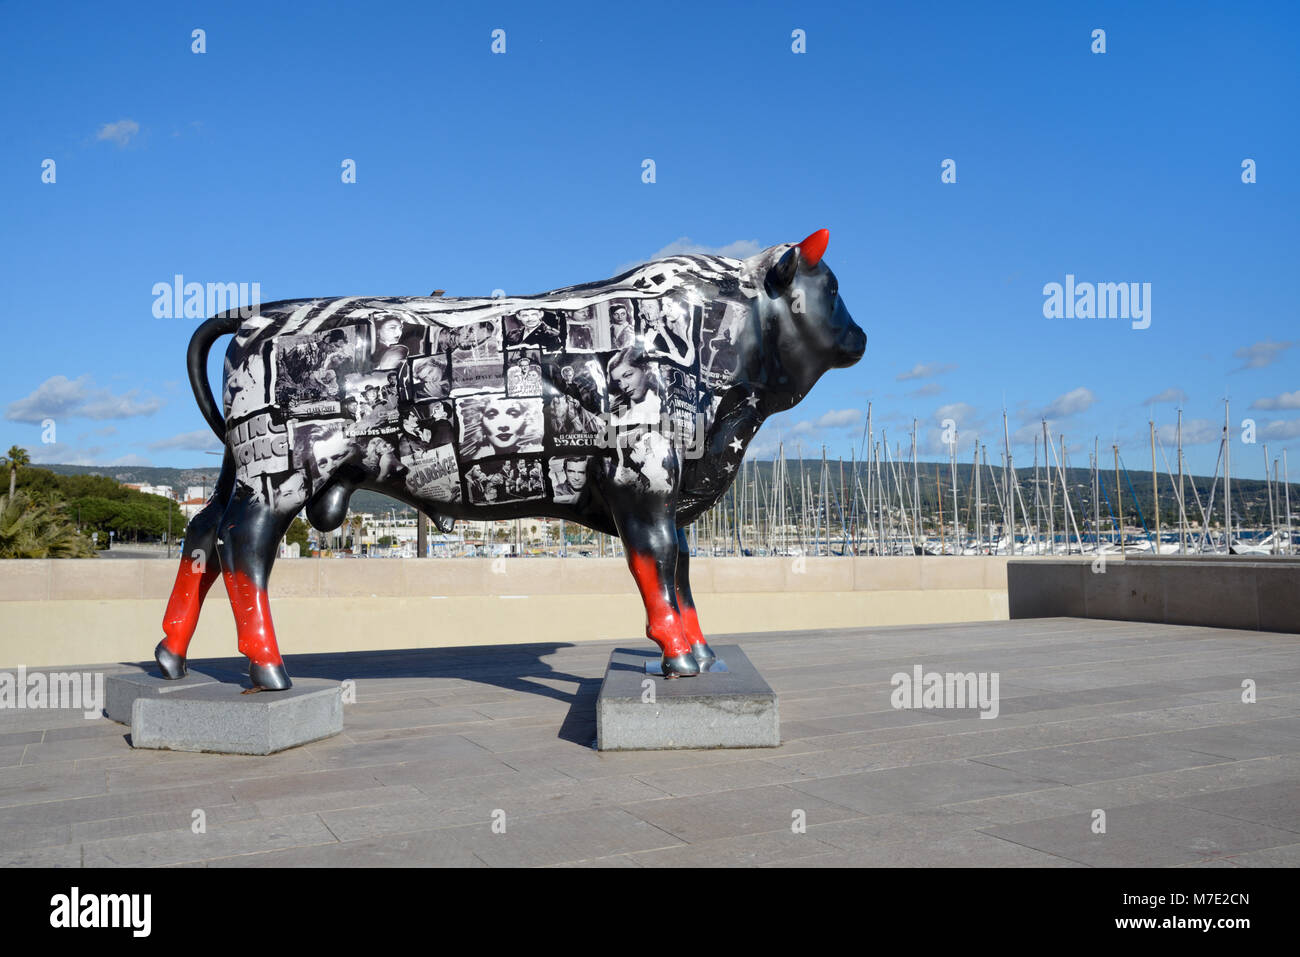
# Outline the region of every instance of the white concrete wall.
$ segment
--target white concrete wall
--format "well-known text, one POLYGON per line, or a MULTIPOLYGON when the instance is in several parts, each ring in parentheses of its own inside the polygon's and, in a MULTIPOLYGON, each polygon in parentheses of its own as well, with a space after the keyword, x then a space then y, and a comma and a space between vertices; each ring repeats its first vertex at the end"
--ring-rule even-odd
MULTIPOLYGON (((644 638, 644 611, 623 559, 303 559, 278 560, 271 580, 271 606, 281 650, 286 655, 371 649, 644 638)), ((1006 558, 901 557, 897 558, 693 558, 692 587, 706 635, 841 627, 1008 619, 1006 558)), ((43 667, 146 660, 162 635, 160 626, 177 563, 157 560, 0 561, 0 667, 43 667)), ((192 658, 236 656, 235 628, 220 579, 208 596, 190 654, 192 658)))

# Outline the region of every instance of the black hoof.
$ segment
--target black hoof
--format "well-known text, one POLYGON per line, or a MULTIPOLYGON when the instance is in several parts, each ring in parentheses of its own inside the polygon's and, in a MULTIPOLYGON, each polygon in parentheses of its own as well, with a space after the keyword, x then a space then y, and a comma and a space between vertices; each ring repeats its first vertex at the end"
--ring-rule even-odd
POLYGON ((664 656, 661 661, 661 666, 663 674, 666 679, 672 679, 680 677, 696 676, 700 674, 700 666, 693 655, 688 653, 684 653, 671 658, 664 656))
POLYGON ((282 664, 274 665, 260 665, 252 662, 249 671, 249 676, 253 686, 252 691, 271 691, 288 690, 292 686, 288 675, 282 664))
POLYGON ((703 668, 717 660, 715 653, 706 642, 701 642, 691 645, 691 651, 693 656, 700 667, 703 668))
POLYGON ((164 643, 160 641, 155 650, 155 658, 161 670, 163 677, 170 680, 180 679, 187 674, 187 667, 185 658, 175 654, 166 648, 164 643))

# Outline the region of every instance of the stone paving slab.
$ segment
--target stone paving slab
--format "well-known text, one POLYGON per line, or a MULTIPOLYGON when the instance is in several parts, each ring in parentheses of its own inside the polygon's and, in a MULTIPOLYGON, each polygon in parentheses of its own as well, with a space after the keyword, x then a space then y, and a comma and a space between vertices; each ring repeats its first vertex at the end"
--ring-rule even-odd
MULTIPOLYGON (((741 644, 786 711, 781 745, 767 750, 594 751, 596 696, 615 642, 291 656, 294 681, 356 681, 343 733, 267 757, 132 750, 124 726, 74 710, 0 710, 0 866, 354 867, 358 866, 839 867, 1051 866, 1300 867, 1300 636, 1102 620, 1026 619, 1008 622, 864 628, 775 635, 710 636, 712 644, 741 644), (984 720, 968 709, 894 709, 892 676, 917 666, 939 673, 990 672, 1000 676, 999 717, 984 720), (1256 681, 1257 703, 1240 700, 1244 678, 1256 681), (1090 829, 1097 808, 1108 815, 1105 835, 1090 829), (204 811, 206 834, 191 831, 194 811, 204 811)), ((242 660, 194 662, 199 674, 241 674, 242 660)), ((143 666, 119 663, 82 669, 116 675, 142 674, 143 666)))

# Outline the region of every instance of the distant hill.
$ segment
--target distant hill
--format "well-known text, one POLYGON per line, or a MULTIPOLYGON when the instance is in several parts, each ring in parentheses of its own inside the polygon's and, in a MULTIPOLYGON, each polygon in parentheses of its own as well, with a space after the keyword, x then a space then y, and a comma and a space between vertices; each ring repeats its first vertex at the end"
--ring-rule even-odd
MULTIPOLYGON (((118 481, 170 486, 180 494, 190 485, 205 485, 210 491, 219 473, 219 467, 181 468, 132 466, 39 465, 58 474, 94 474, 108 476, 118 481)), ((951 478, 948 463, 922 462, 917 465, 923 514, 936 513, 936 493, 942 490, 947 521, 951 521, 951 478)), ((820 498, 821 459, 804 459, 801 482, 799 460, 786 458, 787 507, 802 510, 801 485, 813 502, 820 498)), ((1269 515, 1265 483, 1259 479, 1233 479, 1234 511, 1243 521, 1265 523, 1269 515)), ((1127 476, 1120 475, 1125 516, 1137 523, 1141 515, 1152 520, 1151 472, 1133 469, 1127 476), (1136 491, 1137 510, 1132 501, 1136 491)), ((1092 474, 1088 468, 1067 468, 1066 473, 1077 521, 1092 515, 1092 474)), ((350 506, 353 511, 379 513, 392 509, 399 514, 413 512, 409 507, 374 491, 358 490, 352 497, 350 506)), ((832 503, 839 500, 842 479, 846 492, 853 481, 850 462, 828 461, 827 490, 832 503)), ((1187 475, 1186 481, 1189 518, 1199 518, 1194 496, 1199 495, 1203 505, 1208 503, 1213 477, 1187 475)), ((899 485, 911 496, 912 475, 910 462, 894 465, 895 475, 891 476, 889 466, 882 462, 880 471, 896 501, 899 485)), ((1002 479, 1000 467, 981 468, 982 498, 986 507, 996 503, 999 492, 992 487, 1002 479)), ((966 513, 971 491, 971 463, 959 463, 956 468, 960 510, 966 513)), ((1165 524, 1176 521, 1176 509, 1168 476, 1162 472, 1160 480, 1161 511, 1165 524)), ((1016 468, 1021 496, 1032 515, 1035 509, 1033 494, 1034 468, 1016 468)), ((1103 501, 1099 503, 1104 522, 1113 501, 1115 476, 1112 465, 1102 469, 1103 501)), ((770 460, 756 462, 761 502, 767 500, 774 467, 770 460)), ((1292 483, 1291 501, 1293 513, 1300 512, 1300 485, 1292 483)), ((752 500, 752 466, 745 464, 746 501, 752 500)), ((1223 486, 1219 476, 1214 507, 1215 514, 1221 514, 1223 486)), ((1275 490, 1279 522, 1286 520, 1281 511, 1282 486, 1275 490)), ((1047 492, 1045 476, 1040 474, 1042 502, 1046 502, 1047 492)), ((866 467, 858 462, 861 483, 867 485, 866 467)), ((1059 507, 1059 481, 1054 492, 1059 507)))
MULTIPOLYGON (((181 497, 189 486, 203 486, 210 493, 216 482, 220 470, 219 463, 213 466, 193 468, 138 466, 89 466, 34 463, 37 467, 62 475, 88 474, 105 476, 122 483, 139 483, 170 487, 181 497)), ((350 508, 362 512, 381 512, 391 508, 399 512, 414 512, 408 506, 375 492, 360 490, 353 495, 350 508)))

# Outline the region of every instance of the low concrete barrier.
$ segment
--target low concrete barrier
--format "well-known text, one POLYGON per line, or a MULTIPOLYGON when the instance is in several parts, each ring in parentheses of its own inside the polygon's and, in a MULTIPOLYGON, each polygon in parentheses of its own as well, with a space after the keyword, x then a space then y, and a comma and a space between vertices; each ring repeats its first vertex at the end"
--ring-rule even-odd
MULTIPOLYGON (((644 641, 644 610, 623 559, 303 559, 278 560, 271 578, 271 606, 283 654, 495 644, 623 639, 644 641)), ((880 625, 1000 620, 1007 619, 1006 558, 921 556, 889 558, 692 558, 691 585, 707 635, 880 625)), ((161 635, 160 623, 176 572, 176 561, 91 559, 0 561, 0 668, 62 666, 148 659, 161 635)), ((191 659, 236 655, 235 629, 221 579, 210 591, 191 650, 191 659)))
POLYGON ((1300 632, 1300 559, 1236 557, 1144 557, 1125 560, 1108 558, 1103 565, 1087 559, 1011 560, 1007 565, 1009 614, 1011 618, 1058 617, 1064 616, 1192 625, 1295 633, 1300 632))

